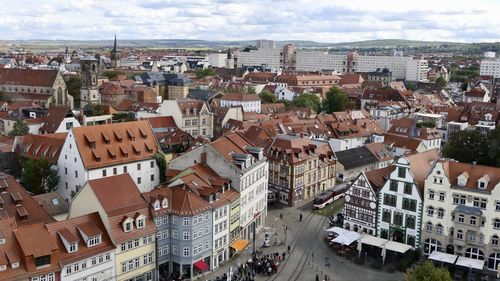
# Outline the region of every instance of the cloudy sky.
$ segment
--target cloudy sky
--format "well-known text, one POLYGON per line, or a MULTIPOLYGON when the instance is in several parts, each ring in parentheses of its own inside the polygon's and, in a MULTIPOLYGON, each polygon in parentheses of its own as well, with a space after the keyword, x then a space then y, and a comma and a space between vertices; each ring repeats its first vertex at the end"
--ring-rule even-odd
POLYGON ((115 32, 119 39, 192 39, 215 40, 248 40, 262 38, 277 40, 312 40, 320 42, 345 42, 376 39, 405 39, 439 41, 482 42, 500 41, 500 0, 448 0, 442 1, 428 0, 286 0, 106 0, 7 0, 2 5, 0 20, 0 40, 19 39, 72 39, 77 40, 110 39, 115 32))

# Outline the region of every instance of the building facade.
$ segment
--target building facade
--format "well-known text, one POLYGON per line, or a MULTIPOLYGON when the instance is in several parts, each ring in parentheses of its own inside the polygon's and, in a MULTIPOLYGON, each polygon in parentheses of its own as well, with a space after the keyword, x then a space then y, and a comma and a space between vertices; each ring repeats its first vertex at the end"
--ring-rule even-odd
POLYGON ((220 107, 231 107, 242 106, 244 112, 254 112, 261 113, 261 100, 259 96, 255 94, 228 93, 221 97, 220 102, 220 107))
POLYGON ((159 109, 160 116, 172 116, 177 126, 184 131, 190 134, 195 138, 200 135, 209 138, 213 138, 213 114, 208 109, 207 104, 202 101, 196 100, 165 100, 161 105, 159 109))

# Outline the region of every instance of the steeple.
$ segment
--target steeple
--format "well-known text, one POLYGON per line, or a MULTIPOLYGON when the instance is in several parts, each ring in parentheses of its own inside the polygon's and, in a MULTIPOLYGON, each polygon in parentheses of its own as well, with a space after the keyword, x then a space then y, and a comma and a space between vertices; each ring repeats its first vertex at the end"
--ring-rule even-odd
POLYGON ((117 44, 116 35, 115 33, 114 42, 113 50, 111 51, 116 52, 117 52, 117 44))

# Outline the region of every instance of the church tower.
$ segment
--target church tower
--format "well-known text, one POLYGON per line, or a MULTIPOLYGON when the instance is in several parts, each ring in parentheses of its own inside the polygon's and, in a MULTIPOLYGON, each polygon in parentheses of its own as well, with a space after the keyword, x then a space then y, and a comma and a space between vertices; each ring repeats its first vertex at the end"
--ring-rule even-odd
POLYGON ((226 68, 230 69, 234 69, 235 65, 235 63, 232 52, 231 53, 231 49, 229 49, 227 54, 226 63, 226 68))
POLYGON ((83 108, 89 104, 100 103, 100 96, 98 87, 97 83, 98 71, 97 65, 98 61, 94 56, 87 55, 80 59, 80 73, 82 85, 80 89, 81 108, 83 108))
POLYGON ((120 67, 120 54, 117 50, 117 42, 116 35, 115 33, 113 49, 110 51, 110 55, 111 63, 112 67, 115 68, 120 67))

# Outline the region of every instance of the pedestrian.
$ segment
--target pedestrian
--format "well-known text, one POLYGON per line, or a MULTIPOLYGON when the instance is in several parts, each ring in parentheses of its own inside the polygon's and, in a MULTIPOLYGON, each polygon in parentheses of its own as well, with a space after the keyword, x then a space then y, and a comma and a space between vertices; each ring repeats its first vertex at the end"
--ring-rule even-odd
POLYGON ((299 216, 299 220, 301 223, 302 219, 302 214, 300 214, 299 216))
POLYGON ((288 253, 292 252, 291 251, 291 248, 289 244, 287 248, 288 253))
POLYGON ((282 255, 282 260, 284 261, 286 256, 286 252, 283 252, 282 255))

